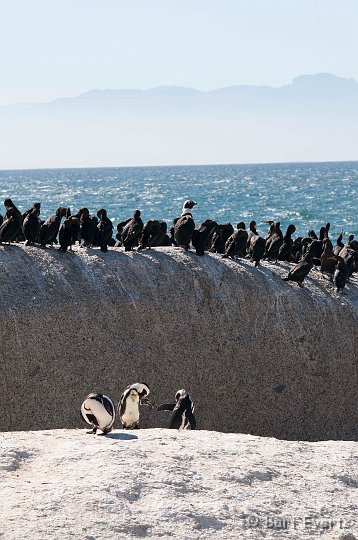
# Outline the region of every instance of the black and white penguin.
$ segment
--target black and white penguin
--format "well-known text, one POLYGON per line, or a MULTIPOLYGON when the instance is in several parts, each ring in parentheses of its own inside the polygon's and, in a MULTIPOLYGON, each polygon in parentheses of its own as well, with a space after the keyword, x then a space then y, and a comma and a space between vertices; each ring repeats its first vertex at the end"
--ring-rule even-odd
POLYGON ((192 212, 191 211, 196 204, 197 206, 197 203, 191 200, 187 200, 183 203, 182 214, 181 212, 181 217, 185 215, 190 214, 191 216, 192 212))
POLYGON ((156 408, 159 411, 173 411, 169 427, 171 429, 186 429, 190 428, 192 430, 196 429, 196 420, 194 415, 194 411, 195 407, 191 398, 189 394, 185 389, 182 389, 177 392, 175 397, 176 403, 163 404, 156 408))
POLYGON ((122 395, 118 406, 118 410, 123 429, 139 429, 139 419, 140 415, 139 410, 139 405, 147 405, 152 407, 152 405, 148 398, 150 391, 148 386, 144 383, 135 383, 126 388, 122 395))
POLYGON ((90 393, 85 399, 81 406, 81 414, 84 421, 92 426, 93 429, 86 433, 91 434, 96 434, 98 428, 105 434, 109 433, 112 429, 115 418, 115 408, 113 402, 108 396, 98 393, 90 393))

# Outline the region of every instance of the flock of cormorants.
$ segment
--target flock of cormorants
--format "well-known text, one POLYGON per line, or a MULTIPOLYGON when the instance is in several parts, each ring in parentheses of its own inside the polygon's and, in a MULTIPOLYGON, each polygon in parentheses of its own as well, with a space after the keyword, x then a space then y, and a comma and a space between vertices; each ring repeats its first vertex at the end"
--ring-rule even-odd
MULTIPOLYGON (((112 399, 103 394, 97 393, 91 393, 85 399, 81 406, 81 414, 84 421, 93 428, 87 434, 96 434, 97 430, 101 430, 104 435, 111 431, 116 417, 116 411, 112 399)), ((118 406, 118 413, 123 429, 139 429, 140 405, 146 405, 154 408, 148 397, 150 392, 148 385, 144 383, 134 383, 126 388, 121 397, 118 406)), ((175 403, 164 403, 156 408, 157 411, 172 411, 172 415, 168 429, 196 429, 196 420, 194 416, 194 411, 195 407, 189 394, 185 389, 177 390, 175 397, 175 403)))
POLYGON ((222 257, 241 258, 249 258, 257 267, 262 259, 293 262, 295 265, 284 279, 297 282, 300 287, 314 265, 320 267, 322 272, 330 275, 338 293, 343 290, 350 276, 358 270, 358 241, 354 239, 354 235, 349 235, 347 244, 343 244, 343 233, 339 234, 334 246, 329 237, 330 223, 320 228, 318 237, 311 228, 305 237, 291 238, 297 228, 290 223, 284 235, 280 228, 280 222, 268 221, 269 227, 268 233, 264 238, 258 234, 255 221, 251 221, 248 231, 244 222, 239 222, 235 230, 230 223, 219 224, 215 221, 209 219, 196 226, 191 212, 196 203, 186 199, 180 216, 174 219, 173 224, 168 230, 167 223, 162 220, 150 220, 143 224, 140 211, 136 210, 133 216, 117 225, 116 238, 113 238, 113 225, 104 208, 100 209, 95 217, 90 215, 88 208, 81 208, 76 215, 71 215, 70 209, 61 207, 56 210, 55 214, 44 221, 40 219, 41 204, 37 202, 28 210, 22 214, 8 197, 4 202, 6 212, 4 219, 0 214, 0 244, 6 242, 25 242, 25 246, 39 244, 42 248, 58 242, 60 250, 64 252, 77 242, 84 247, 100 246, 101 251, 106 252, 109 246, 122 247, 127 251, 163 246, 178 246, 187 251, 191 245, 198 255, 204 255, 205 251, 222 254, 222 257))

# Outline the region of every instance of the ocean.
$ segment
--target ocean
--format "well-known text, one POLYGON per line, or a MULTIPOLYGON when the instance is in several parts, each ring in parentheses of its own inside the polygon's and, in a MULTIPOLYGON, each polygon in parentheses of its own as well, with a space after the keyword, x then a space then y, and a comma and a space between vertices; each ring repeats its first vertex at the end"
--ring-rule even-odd
POLYGON ((104 206, 115 224, 131 216, 135 209, 141 209, 143 221, 150 219, 163 219, 170 223, 180 213, 184 199, 192 199, 198 203, 193 212, 197 224, 209 218, 221 223, 229 221, 235 226, 238 221, 245 221, 247 226, 252 219, 257 221, 259 233, 266 234, 267 226, 264 222, 270 219, 281 222, 282 229, 292 222, 296 225, 296 235, 305 235, 309 227, 319 232, 319 228, 327 222, 331 222, 331 232, 334 237, 343 230, 345 234, 352 233, 358 236, 358 162, 348 162, 232 165, 183 166, 113 168, 49 169, 0 171, 0 199, 11 197, 20 210, 29 209, 36 200, 42 202, 41 216, 44 220, 60 206, 70 207, 73 214, 84 205, 93 213, 104 206))

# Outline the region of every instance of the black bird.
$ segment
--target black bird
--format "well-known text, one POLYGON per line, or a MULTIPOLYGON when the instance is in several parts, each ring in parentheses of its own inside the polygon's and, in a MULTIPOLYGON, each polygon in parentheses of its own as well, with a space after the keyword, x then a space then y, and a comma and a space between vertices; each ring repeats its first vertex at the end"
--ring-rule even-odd
POLYGON ((162 404, 156 409, 159 411, 173 411, 169 427, 169 429, 185 429, 190 426, 191 430, 196 429, 196 420, 193 413, 194 413, 195 407, 191 398, 188 392, 184 389, 177 391, 175 398, 177 403, 162 404))
POLYGON ((333 280, 337 293, 342 292, 348 280, 349 276, 349 270, 348 266, 346 262, 341 256, 337 256, 338 261, 337 262, 336 268, 334 273, 333 280))
POLYGON ((213 233, 211 246, 209 250, 210 252, 224 254, 225 252, 225 244, 229 237, 234 233, 234 229, 231 223, 225 223, 223 224, 219 224, 217 229, 213 233))
POLYGON ((73 246, 78 239, 80 232, 80 222, 78 218, 74 216, 71 216, 66 218, 59 228, 59 242, 61 251, 66 252, 69 247, 71 251, 72 244, 73 246))
POLYGON ((285 281, 293 281, 298 283, 298 285, 302 287, 303 281, 308 275, 313 266, 312 260, 313 256, 311 253, 307 253, 301 261, 289 272, 287 278, 281 278, 285 281))
POLYGON ((126 224, 123 229, 122 236, 122 244, 126 251, 130 251, 139 244, 139 240, 143 227, 143 222, 141 218, 141 214, 140 210, 135 210, 133 217, 126 224))
POLYGON ((239 257, 245 257, 247 252, 248 233, 244 222, 237 223, 237 230, 230 236, 225 245, 225 252, 222 258, 232 257, 230 258, 239 257))
POLYGON ((47 244, 51 244, 55 241, 58 234, 61 221, 62 217, 65 217, 67 213, 67 208, 59 207, 56 211, 55 215, 48 218, 41 226, 39 236, 39 242, 42 248, 47 244))
POLYGON ((339 253, 344 246, 343 241, 343 230, 339 235, 336 240, 336 244, 333 248, 333 251, 334 255, 339 255, 339 253))
POLYGON ((14 209, 14 213, 12 213, 12 215, 16 215, 20 217, 21 219, 22 215, 21 212, 19 210, 12 201, 12 199, 10 198, 6 198, 3 203, 6 210, 6 211, 12 208, 14 209))
POLYGON ((79 231, 80 245, 84 247, 90 247, 94 244, 94 240, 96 229, 96 224, 90 215, 88 208, 84 207, 79 210, 76 216, 79 220, 79 231))
POLYGON ((175 244, 176 245, 183 248, 188 251, 189 245, 195 228, 195 224, 193 219, 191 213, 187 213, 174 220, 173 236, 175 244))
POLYGON ((21 228, 21 214, 11 207, 8 207, 5 218, 0 228, 0 244, 4 242, 8 242, 9 243, 15 240, 21 228))
POLYGON ((39 218, 40 208, 35 207, 35 204, 34 207, 23 215, 22 229, 25 241, 25 245, 30 245, 39 241, 39 236, 41 225, 39 218))
POLYGON ((327 237, 323 239, 323 244, 324 248, 320 259, 321 263, 321 272, 331 274, 333 275, 335 271, 337 263, 337 259, 334 254, 331 241, 327 237))
POLYGON ((216 221, 211 220, 207 220, 195 228, 193 232, 191 241, 197 255, 202 256, 204 255, 205 250, 208 250, 211 244, 213 232, 218 230, 218 225, 216 221))
POLYGON ((291 261, 292 259, 292 254, 293 244, 292 235, 296 230, 296 229, 295 225, 291 224, 287 227, 287 228, 286 232, 283 238, 283 242, 278 252, 278 260, 283 261, 291 261))
POLYGON ((256 235, 252 235, 249 240, 248 249, 248 253, 250 256, 251 263, 253 261, 256 268, 260 263, 260 262, 264 255, 266 247, 266 242, 264 238, 260 236, 256 235))
POLYGON ((98 241, 100 248, 102 252, 108 252, 108 244, 112 236, 113 226, 112 222, 107 216, 107 212, 105 209, 101 209, 97 212, 97 216, 99 220, 97 225, 98 237, 98 241))
POLYGON ((153 247, 162 246, 165 241, 167 230, 167 223, 162 220, 148 220, 144 225, 140 237, 138 250, 141 250, 145 248, 149 248, 153 247))
POLYGON ((273 259, 277 260, 279 253, 280 248, 283 243, 283 236, 282 232, 280 228, 280 222, 276 222, 271 225, 270 230, 270 235, 266 242, 265 258, 273 259))

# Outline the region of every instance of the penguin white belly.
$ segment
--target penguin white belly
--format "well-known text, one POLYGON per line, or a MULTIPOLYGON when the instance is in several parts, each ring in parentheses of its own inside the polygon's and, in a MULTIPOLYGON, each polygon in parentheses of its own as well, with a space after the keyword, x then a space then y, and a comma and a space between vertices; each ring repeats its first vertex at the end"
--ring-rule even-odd
POLYGON ((97 421, 98 427, 102 430, 111 425, 113 421, 113 417, 109 414, 103 405, 99 402, 93 399, 87 399, 84 403, 85 412, 89 412, 94 415, 97 421))
POLYGON ((127 426, 131 426, 139 421, 139 401, 138 396, 134 396, 130 395, 126 401, 124 413, 121 417, 122 423, 127 426))

